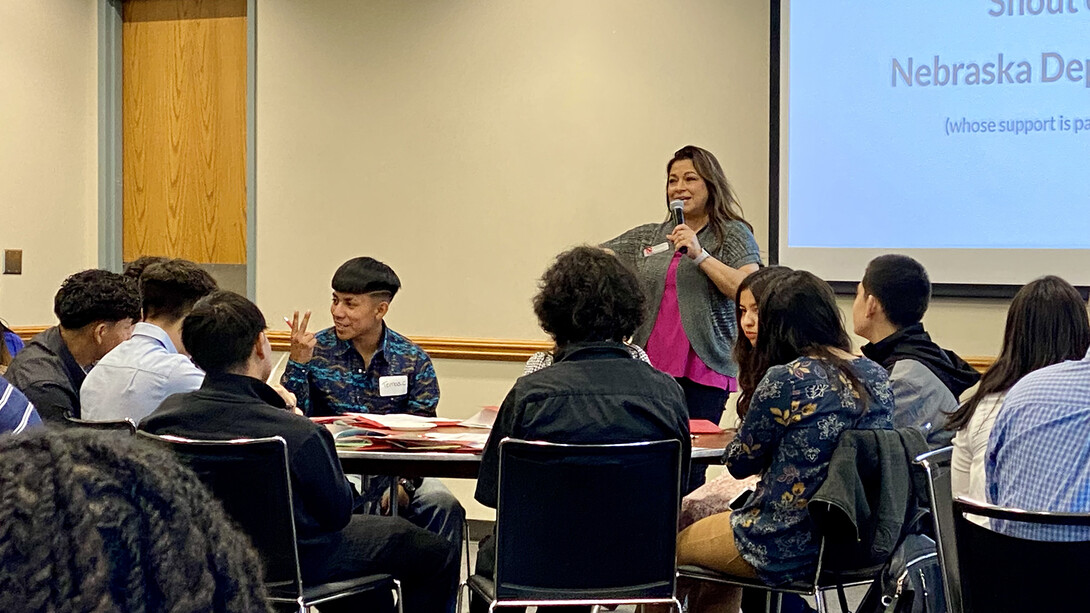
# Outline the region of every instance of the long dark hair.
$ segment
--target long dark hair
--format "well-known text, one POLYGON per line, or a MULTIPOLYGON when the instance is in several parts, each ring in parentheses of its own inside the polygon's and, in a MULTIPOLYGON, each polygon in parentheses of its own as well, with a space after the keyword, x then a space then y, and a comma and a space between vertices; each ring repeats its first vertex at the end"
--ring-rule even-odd
POLYGON ((948 416, 945 427, 949 430, 959 430, 968 424, 981 400, 987 395, 1006 392, 1025 375, 1041 368, 1067 360, 1076 360, 1084 357, 1090 345, 1090 323, 1085 302, 1075 288, 1058 276, 1046 276, 1035 280, 1022 287, 1015 296, 1008 311, 1001 354, 982 377, 977 391, 963 404, 948 416))
POLYGON ((43 429, 16 436, 0 437, 0 585, 0 610, 49 611, 77 613, 199 611, 227 613, 268 612, 260 562, 248 539, 231 524, 222 507, 192 474, 172 458, 170 452, 108 433, 43 429))
MULTIPOLYGON (((737 413, 740 418, 744 417, 749 407, 753 392, 765 373, 753 365, 754 347, 747 337, 741 333, 742 323, 742 315, 740 309, 736 309, 736 328, 739 332, 733 350, 733 359, 739 367, 738 381, 740 393, 737 403, 737 413)), ((759 270, 745 277, 739 285, 734 302, 739 305, 742 293, 747 290, 751 292, 759 309, 765 300, 769 290, 777 279, 793 269, 781 266, 770 266, 759 270)), ((759 311, 758 313, 758 331, 760 326, 759 311)))
POLYGON ((865 409, 869 395, 850 362, 832 350, 837 349, 846 352, 851 352, 851 340, 844 328, 832 288, 824 281, 807 271, 791 271, 774 279, 763 302, 758 304, 758 319, 759 323, 757 343, 751 365, 762 373, 772 366, 783 365, 803 356, 816 358, 833 367, 844 381, 851 386, 865 409))
POLYGON ((679 160, 690 160, 699 176, 704 180, 708 191, 708 199, 706 206, 708 221, 716 238, 717 245, 721 246, 725 238, 727 222, 740 221, 752 232, 752 225, 744 219, 742 208, 736 195, 719 162, 711 152, 693 145, 687 145, 676 151, 667 165, 667 175, 671 170, 673 165, 679 160))

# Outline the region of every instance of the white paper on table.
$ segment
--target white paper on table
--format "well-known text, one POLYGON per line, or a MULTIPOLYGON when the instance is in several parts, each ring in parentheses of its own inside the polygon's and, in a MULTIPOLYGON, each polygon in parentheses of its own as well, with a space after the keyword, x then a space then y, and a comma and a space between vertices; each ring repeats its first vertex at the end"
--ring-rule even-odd
POLYGON ((459 426, 475 428, 490 429, 492 428, 498 414, 498 409, 495 407, 485 407, 475 415, 459 423, 459 426))
POLYGON ((477 433, 443 433, 427 432, 422 435, 426 439, 438 442, 457 443, 476 450, 482 450, 485 446, 490 433, 481 432, 477 433))
POLYGON ((422 435, 429 440, 448 442, 456 442, 483 445, 488 441, 489 433, 445 433, 427 432, 422 435))
POLYGON ((426 425, 435 425, 431 418, 408 414, 382 414, 360 413, 350 413, 350 415, 357 415, 379 424, 386 428, 393 429, 400 427, 407 427, 426 425))

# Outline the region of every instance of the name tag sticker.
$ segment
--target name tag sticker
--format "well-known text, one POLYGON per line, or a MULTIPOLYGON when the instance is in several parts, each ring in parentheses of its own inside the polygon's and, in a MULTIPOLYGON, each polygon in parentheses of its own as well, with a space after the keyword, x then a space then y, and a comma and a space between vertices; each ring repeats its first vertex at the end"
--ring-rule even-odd
POLYGON ((660 253, 667 251, 670 247, 668 242, 662 242, 662 243, 652 246, 645 247, 643 250, 643 256, 648 257, 660 253))
POLYGON ((393 376, 383 376, 379 378, 380 397, 389 397, 406 395, 408 392, 408 379, 406 375, 397 375, 393 376))

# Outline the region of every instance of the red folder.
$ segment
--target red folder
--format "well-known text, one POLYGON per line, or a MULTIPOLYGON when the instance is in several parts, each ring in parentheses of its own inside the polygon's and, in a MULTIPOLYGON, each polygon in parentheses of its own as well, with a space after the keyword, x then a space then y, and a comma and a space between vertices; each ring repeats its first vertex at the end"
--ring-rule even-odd
POLYGON ((690 419, 689 424, 691 434, 719 434, 723 432, 723 430, 715 424, 708 420, 700 419, 690 419))

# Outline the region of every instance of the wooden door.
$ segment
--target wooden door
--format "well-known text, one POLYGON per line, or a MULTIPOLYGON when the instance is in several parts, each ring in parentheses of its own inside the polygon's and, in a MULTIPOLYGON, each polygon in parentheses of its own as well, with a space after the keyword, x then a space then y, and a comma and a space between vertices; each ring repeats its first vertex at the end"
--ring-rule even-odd
POLYGON ((182 257, 201 263, 242 269, 245 284, 246 242, 246 111, 247 29, 246 0, 124 0, 122 7, 123 155, 123 259, 127 262, 143 255, 182 257))

